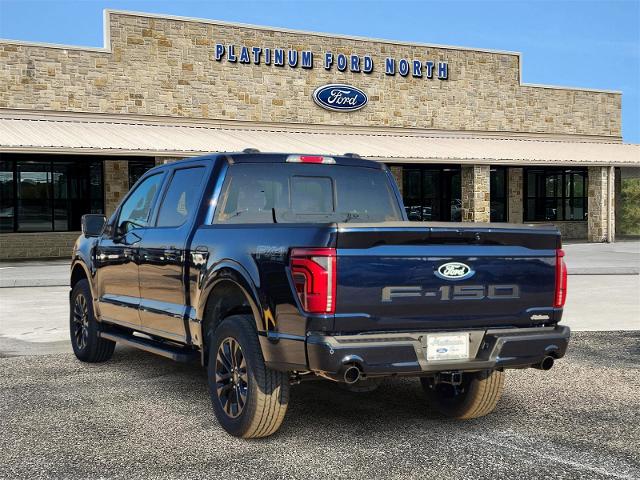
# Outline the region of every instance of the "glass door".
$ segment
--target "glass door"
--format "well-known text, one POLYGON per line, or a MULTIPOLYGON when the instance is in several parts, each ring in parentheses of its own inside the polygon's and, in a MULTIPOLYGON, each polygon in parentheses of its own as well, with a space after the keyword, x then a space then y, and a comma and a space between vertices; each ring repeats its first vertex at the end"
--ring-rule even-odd
POLYGON ((430 166, 411 166, 403 167, 403 200, 409 221, 461 221, 460 168, 456 166, 450 167, 430 166))
POLYGON ((49 162, 19 162, 17 167, 18 231, 23 232, 52 231, 52 211, 51 170, 49 162))

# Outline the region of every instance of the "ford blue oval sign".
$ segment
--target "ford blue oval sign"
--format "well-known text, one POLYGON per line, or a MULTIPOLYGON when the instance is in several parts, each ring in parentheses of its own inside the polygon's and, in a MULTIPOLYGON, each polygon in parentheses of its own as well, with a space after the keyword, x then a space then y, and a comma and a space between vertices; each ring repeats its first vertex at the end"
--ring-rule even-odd
POLYGON ((343 84, 331 84, 318 87, 313 94, 314 101, 320 106, 328 110, 349 112, 363 108, 368 103, 368 97, 364 92, 355 87, 343 84))

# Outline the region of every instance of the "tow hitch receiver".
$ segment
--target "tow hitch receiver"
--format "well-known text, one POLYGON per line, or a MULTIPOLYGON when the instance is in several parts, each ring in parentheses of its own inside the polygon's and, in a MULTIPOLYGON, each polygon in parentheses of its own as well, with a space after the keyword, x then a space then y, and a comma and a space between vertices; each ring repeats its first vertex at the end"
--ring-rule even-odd
POLYGON ((446 372, 441 372, 436 374, 434 381, 435 384, 443 383, 452 385, 453 386, 459 386, 462 382, 462 373, 458 371, 450 371, 446 372))

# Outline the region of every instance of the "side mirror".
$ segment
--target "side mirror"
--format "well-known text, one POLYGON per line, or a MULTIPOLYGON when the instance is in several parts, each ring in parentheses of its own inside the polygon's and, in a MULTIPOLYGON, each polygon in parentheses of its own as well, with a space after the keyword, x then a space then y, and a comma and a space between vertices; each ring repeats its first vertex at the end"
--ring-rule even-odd
POLYGON ((84 214, 81 219, 81 224, 82 232, 85 236, 90 237, 97 237, 101 235, 103 231, 104 227, 106 223, 106 217, 101 214, 84 214))

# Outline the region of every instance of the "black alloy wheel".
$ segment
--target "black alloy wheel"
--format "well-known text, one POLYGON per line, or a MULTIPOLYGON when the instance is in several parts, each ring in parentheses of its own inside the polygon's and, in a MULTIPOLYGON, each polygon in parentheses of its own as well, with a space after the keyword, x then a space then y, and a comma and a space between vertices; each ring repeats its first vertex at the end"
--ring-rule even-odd
POLYGON ((265 364, 254 319, 252 315, 233 315, 224 319, 208 336, 208 348, 207 376, 210 396, 215 416, 221 426, 231 435, 244 438, 256 438, 270 436, 278 430, 285 416, 288 403, 290 386, 288 373, 271 369, 265 364))
POLYGON ((87 279, 82 279, 73 286, 70 297, 69 321, 70 337, 71 343, 74 353, 79 360, 87 362, 103 362, 109 359, 113 354, 115 346, 115 342, 100 337, 100 328, 94 312, 91 290, 87 279))
POLYGON ((73 311, 73 323, 72 332, 74 336, 77 347, 81 350, 86 349, 87 344, 89 325, 89 317, 87 300, 83 294, 81 293, 75 296, 73 311))
POLYGON ((247 401, 248 387, 248 382, 247 367, 244 355, 240 345, 233 337, 227 337, 221 343, 218 349, 216 358, 215 375, 215 382, 218 399, 225 413, 231 418, 237 418, 242 412, 247 401))

